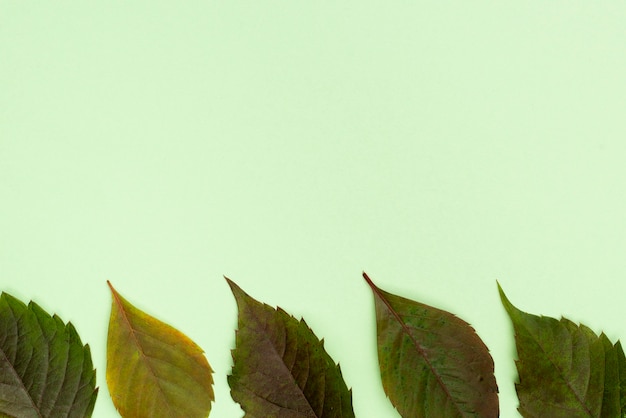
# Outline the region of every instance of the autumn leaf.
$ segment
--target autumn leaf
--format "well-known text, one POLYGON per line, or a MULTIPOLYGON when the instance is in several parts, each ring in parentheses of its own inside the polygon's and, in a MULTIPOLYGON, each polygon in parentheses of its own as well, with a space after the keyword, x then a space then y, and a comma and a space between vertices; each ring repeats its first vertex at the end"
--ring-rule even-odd
POLYGON ((498 417, 499 411, 497 388, 494 372, 494 363, 485 345, 469 324, 448 312, 386 292, 376 286, 364 272, 364 277, 374 293, 377 330, 378 357, 383 387, 392 404, 404 418, 491 418, 498 417))
POLYGON ((4 292, 0 297, 0 416, 26 418, 91 417, 98 391, 95 387, 96 375, 93 368, 89 346, 83 345, 79 336, 71 323, 65 324, 57 315, 51 316, 35 303, 31 301, 28 306, 4 292))
POLYGON ((501 300, 513 323, 518 356, 516 363, 519 379, 516 388, 520 404, 518 409, 524 417, 579 418, 593 417, 612 418, 622 417, 625 413, 624 404, 624 395, 626 375, 626 360, 620 343, 612 344, 604 334, 598 336, 590 329, 584 325, 578 325, 565 318, 558 319, 525 313, 512 305, 498 283, 501 300))
POLYGON ((179 331, 147 314, 135 307, 125 299, 108 283, 112 293, 113 300, 108 332, 107 351, 107 366, 106 375, 108 388, 115 406, 124 418, 203 418, 208 416, 214 399, 212 384, 212 371, 200 347, 179 331))
POLYGON ((339 367, 324 350, 323 342, 318 339, 303 320, 298 321, 280 308, 276 309, 255 300, 248 295, 231 280, 227 279, 238 305, 238 330, 236 334, 236 347, 233 351, 234 366, 228 379, 233 399, 240 404, 247 418, 327 418, 354 417, 350 392, 346 386, 339 367))

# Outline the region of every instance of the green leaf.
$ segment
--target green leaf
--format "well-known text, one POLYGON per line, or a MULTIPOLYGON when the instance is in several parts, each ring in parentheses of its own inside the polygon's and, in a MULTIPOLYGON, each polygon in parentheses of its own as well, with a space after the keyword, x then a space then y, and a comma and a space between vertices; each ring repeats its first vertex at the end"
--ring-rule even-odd
POLYGON ((111 289, 113 301, 109 325, 107 347, 107 366, 106 375, 108 388, 115 406, 124 418, 203 418, 208 416, 214 399, 212 384, 212 371, 200 347, 179 331, 136 308, 124 298, 108 283, 111 289))
POLYGON ((618 341, 615 345, 615 349, 617 353, 619 373, 619 379, 620 389, 619 393, 620 398, 621 416, 626 418, 626 357, 623 350, 620 342, 618 341))
POLYGON ((600 336, 600 340, 603 345, 604 350, 605 364, 605 369, 604 392, 603 396, 601 417, 621 417, 623 408, 622 403, 621 392, 624 388, 620 387, 624 379, 623 371, 620 371, 620 362, 624 361, 624 354, 620 343, 613 345, 603 332, 600 336))
POLYGON ((604 334, 598 336, 585 325, 577 325, 565 318, 558 319, 534 315, 523 312, 512 305, 498 284, 501 300, 513 324, 518 355, 517 366, 519 378, 516 388, 520 405, 518 409, 524 417, 578 418, 589 417, 616 418, 624 415, 624 385, 626 377, 626 360, 620 343, 613 345, 604 334))
POLYGON ((404 418, 498 417, 499 412, 497 388, 494 372, 494 363, 485 345, 469 324, 448 312, 383 291, 364 273, 364 277, 374 293, 376 315, 378 355, 383 388, 394 406, 404 418))
POLYGON ((340 369, 323 348, 323 341, 319 340, 303 320, 298 321, 280 308, 276 309, 255 300, 245 293, 232 281, 227 279, 238 305, 238 330, 236 334, 236 347, 233 351, 234 366, 228 379, 233 399, 240 404, 247 418, 316 418, 355 417, 352 407, 351 394, 342 377, 340 369))
POLYGON ((88 417, 92 414, 98 391, 95 387, 96 375, 93 368, 89 346, 83 346, 79 336, 71 323, 65 324, 57 315, 51 316, 35 303, 31 301, 28 306, 5 292, 0 297, 0 416, 25 418, 58 417, 88 417))

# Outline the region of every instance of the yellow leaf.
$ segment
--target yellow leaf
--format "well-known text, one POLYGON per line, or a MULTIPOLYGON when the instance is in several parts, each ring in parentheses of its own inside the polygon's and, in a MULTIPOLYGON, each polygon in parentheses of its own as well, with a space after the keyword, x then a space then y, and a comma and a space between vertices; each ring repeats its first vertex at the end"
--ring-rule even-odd
POLYGON ((212 370, 201 348, 181 332, 138 309, 125 299, 107 282, 112 292, 113 300, 108 332, 106 377, 108 386, 114 405, 124 418, 203 418, 209 415, 212 401, 214 400, 212 370))

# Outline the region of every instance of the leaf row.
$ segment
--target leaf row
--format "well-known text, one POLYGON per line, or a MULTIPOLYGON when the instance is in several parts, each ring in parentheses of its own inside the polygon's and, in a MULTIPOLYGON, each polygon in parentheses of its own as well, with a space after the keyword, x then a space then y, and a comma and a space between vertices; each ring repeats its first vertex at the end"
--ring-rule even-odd
MULTIPOLYGON (((373 292, 376 320, 378 357, 383 389, 400 415, 405 418, 491 418, 499 416, 498 389, 494 373, 494 363, 487 347, 469 324, 453 314, 382 290, 364 272, 363 277, 373 292)), ((256 300, 227 278, 238 307, 238 320, 232 370, 228 378, 232 398, 241 406, 247 418, 354 418, 351 390, 346 385, 339 366, 324 349, 324 342, 317 337, 304 321, 256 300)), ((612 343, 605 334, 597 335, 585 325, 578 325, 564 318, 557 319, 525 313, 511 304, 498 283, 501 301, 513 324, 517 353, 518 380, 516 388, 521 416, 540 418, 626 418, 626 358, 620 342, 612 343)), ((201 418, 209 416, 214 400, 212 370, 201 348, 183 333, 135 307, 108 282, 112 296, 112 303, 107 342, 106 382, 114 405, 123 418, 201 418)), ((3 292, 0 298, 0 417, 31 418, 88 417, 92 415, 98 392, 89 346, 83 344, 72 324, 50 315, 32 301, 28 305, 3 292)))

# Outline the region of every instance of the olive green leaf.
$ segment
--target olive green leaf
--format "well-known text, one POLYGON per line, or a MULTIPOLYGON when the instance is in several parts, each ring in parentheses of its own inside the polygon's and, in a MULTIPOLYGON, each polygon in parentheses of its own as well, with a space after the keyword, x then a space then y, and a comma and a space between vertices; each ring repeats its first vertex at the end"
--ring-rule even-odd
POLYGON ((240 404, 247 418, 347 418, 354 417, 350 392, 346 386, 339 367, 324 350, 323 342, 318 339, 303 320, 298 321, 280 308, 276 309, 255 300, 248 295, 233 282, 227 279, 238 305, 238 330, 236 334, 236 348, 232 351, 234 362, 232 373, 228 378, 233 399, 240 404))
POLYGON ((518 410, 525 417, 578 418, 616 418, 624 416, 624 395, 626 375, 626 360, 620 343, 612 344, 604 334, 598 336, 590 329, 584 325, 578 325, 565 318, 558 319, 525 313, 512 305, 498 283, 501 300, 513 324, 518 357, 516 362, 519 378, 516 389, 520 404, 518 410))
POLYGON ((88 417, 92 414, 98 391, 95 387, 96 375, 93 368, 89 346, 83 345, 79 336, 71 323, 64 324, 58 316, 51 316, 35 303, 31 301, 28 306, 5 292, 0 297, 0 416, 27 418, 88 417))
POLYGON ((499 406, 493 361, 486 346, 468 323, 448 312, 386 292, 376 286, 364 272, 364 277, 374 294, 376 316, 378 356, 383 387, 392 404, 404 418, 496 418, 499 413, 499 406))
POLYGON ((108 283, 112 293, 113 300, 108 332, 106 377, 108 388, 115 406, 124 418, 203 418, 208 416, 214 399, 212 384, 212 371, 200 347, 178 330, 158 320, 135 307, 123 297, 108 283))

